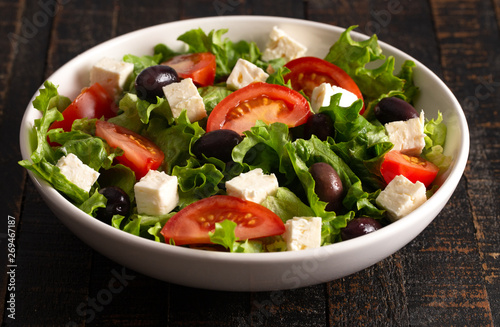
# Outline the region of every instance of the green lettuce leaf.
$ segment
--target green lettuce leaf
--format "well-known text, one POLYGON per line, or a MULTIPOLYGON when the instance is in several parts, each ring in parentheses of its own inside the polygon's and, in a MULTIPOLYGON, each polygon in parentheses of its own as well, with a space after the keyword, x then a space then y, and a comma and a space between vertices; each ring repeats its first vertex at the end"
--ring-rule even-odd
POLYGON ((245 240, 244 242, 238 241, 235 235, 235 229, 237 225, 235 222, 228 220, 223 221, 215 224, 215 228, 213 232, 209 232, 210 240, 212 243, 221 245, 232 252, 245 253, 255 253, 262 252, 263 250, 262 242, 255 240, 245 240))
POLYGON ((440 169, 440 173, 444 172, 450 165, 452 161, 452 158, 443 154, 446 138, 447 128, 443 121, 442 113, 438 111, 438 115, 437 119, 433 119, 426 122, 424 126, 425 140, 425 146, 422 152, 423 157, 435 164, 440 169))
POLYGON ((314 216, 314 212, 308 205, 304 204, 298 196, 294 193, 288 189, 284 187, 279 187, 275 195, 269 196, 260 204, 269 209, 281 218, 283 222, 285 222, 290 219, 294 217, 309 217, 314 216))
POLYGON ((95 215, 96 211, 100 208, 105 208, 107 203, 107 201, 106 197, 98 192, 98 190, 95 190, 93 194, 79 206, 80 209, 90 215, 95 217, 95 215))
POLYGON ((232 156, 235 162, 248 165, 250 169, 258 168, 262 168, 265 173, 275 172, 279 175, 278 178, 284 178, 285 185, 295 178, 293 167, 287 157, 287 153, 284 146, 291 141, 289 134, 288 128, 285 124, 279 123, 268 125, 258 120, 256 125, 249 130, 244 132, 245 138, 233 149, 232 156))
POLYGON ((203 99, 203 100, 207 114, 210 114, 213 109, 220 101, 233 92, 225 87, 217 86, 209 86, 207 87, 199 88, 198 90, 203 99))
POLYGON ((201 199, 217 194, 220 190, 218 186, 224 177, 223 173, 214 165, 209 163, 199 166, 195 159, 189 159, 187 166, 175 166, 171 174, 178 177, 179 191, 179 201, 178 205, 181 209, 190 204, 201 199))
POLYGON ((322 244, 328 244, 334 242, 336 235, 340 234, 340 229, 346 226, 348 221, 352 219, 355 214, 364 215, 369 213, 372 218, 381 218, 384 213, 375 206, 375 194, 371 194, 363 189, 362 183, 356 175, 344 161, 332 151, 328 142, 322 142, 314 136, 310 140, 299 139, 286 145, 287 150, 297 176, 305 191, 307 200, 315 216, 323 218, 322 235, 322 244), (345 194, 343 201, 344 208, 350 212, 338 215, 334 212, 325 210, 326 203, 320 200, 318 196, 315 192, 315 181, 309 171, 309 167, 316 162, 324 162, 332 166, 339 176, 342 182, 345 194))
POLYGON ((210 52, 216 56, 216 81, 223 79, 223 77, 228 76, 239 58, 242 58, 256 64, 261 55, 260 50, 254 42, 240 41, 235 43, 227 38, 221 37, 228 31, 227 29, 211 30, 207 35, 201 28, 191 30, 179 36, 178 40, 183 41, 188 47, 188 52, 193 53, 210 52))
POLYGON ((129 91, 134 89, 134 82, 137 75, 143 70, 148 67, 160 64, 162 58, 161 54, 138 56, 131 54, 127 54, 122 57, 124 62, 132 63, 134 66, 133 72, 129 78, 129 83, 130 87, 124 89, 129 91))
POLYGON ((89 198, 89 194, 71 182, 61 173, 59 168, 55 165, 61 154, 55 152, 57 151, 48 144, 48 134, 52 135, 63 131, 62 129, 52 130, 49 132, 50 125, 55 121, 63 118, 60 112, 62 103, 67 103, 67 101, 61 100, 55 85, 47 81, 33 102, 34 107, 42 113, 42 117, 34 121, 34 128, 36 135, 36 146, 30 157, 31 160, 23 160, 18 163, 22 166, 32 171, 52 185, 57 190, 65 196, 73 201, 79 206, 89 198))
POLYGON ((349 74, 356 83, 362 92, 365 99, 366 110, 364 115, 371 120, 373 117, 372 109, 377 102, 385 96, 398 96, 404 99, 409 103, 413 103, 413 97, 417 94, 417 89, 413 82, 413 72, 414 62, 408 61, 404 62, 398 75, 395 72, 395 58, 391 56, 386 58, 383 54, 378 42, 377 36, 373 35, 368 39, 361 41, 354 41, 349 33, 358 26, 351 26, 343 32, 337 42, 333 44, 325 58, 325 60, 337 65, 349 74), (374 67, 375 62, 380 63, 378 66, 374 67))
POLYGON ((334 142, 331 142, 331 148, 355 173, 367 188, 368 187, 374 191, 386 185, 380 173, 380 165, 383 160, 385 153, 392 149, 393 145, 389 140, 384 127, 375 121, 374 123, 370 122, 363 116, 359 114, 362 104, 359 100, 354 103, 348 108, 344 108, 339 106, 340 95, 333 95, 329 106, 320 108, 320 112, 328 115, 334 123, 335 133, 334 138, 334 142))
POLYGON ((170 126, 165 119, 159 118, 151 118, 146 134, 165 154, 165 158, 162 167, 167 174, 171 174, 172 170, 174 166, 185 166, 191 155, 189 151, 190 145, 193 139, 195 140, 206 132, 199 126, 198 122, 191 123, 187 117, 186 111, 183 111, 179 117, 175 120, 175 124, 170 126))
POLYGON ((131 234, 159 242, 164 242, 164 239, 160 232, 162 228, 165 224, 176 212, 172 212, 165 215, 159 216, 153 216, 136 214, 132 214, 128 219, 122 216, 114 217, 112 221, 112 225, 116 228, 124 231, 131 234))

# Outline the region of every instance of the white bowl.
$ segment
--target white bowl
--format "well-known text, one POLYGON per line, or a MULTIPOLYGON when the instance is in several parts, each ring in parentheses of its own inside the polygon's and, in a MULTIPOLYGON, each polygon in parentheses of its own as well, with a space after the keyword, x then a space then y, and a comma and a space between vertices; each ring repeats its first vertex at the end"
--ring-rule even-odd
MULTIPOLYGON (((376 232, 351 240, 315 249, 293 252, 248 254, 212 252, 173 246, 144 239, 113 228, 87 215, 74 206, 47 183, 30 173, 32 179, 47 204, 59 219, 76 235, 94 249, 113 260, 136 271, 161 280, 187 286, 219 290, 242 291, 265 291, 296 288, 330 281, 364 269, 393 254, 412 240, 435 218, 445 205, 454 191, 465 169, 469 148, 469 137, 467 125, 462 109, 453 94, 437 76, 410 56, 380 41, 384 53, 396 57, 396 68, 407 58, 416 62, 415 83, 421 88, 421 95, 416 102, 416 109, 424 109, 427 118, 436 118, 438 109, 442 112, 448 127, 446 153, 454 159, 449 171, 437 182, 442 186, 427 202, 404 218, 376 232)), ((99 45, 81 54, 57 70, 48 80, 59 86, 59 92, 73 99, 88 82, 89 69, 96 61, 105 56, 119 58, 128 53, 139 55, 152 53, 154 45, 161 42, 177 49, 183 45, 175 39, 185 31, 200 27, 207 32, 213 29, 228 28, 229 32, 225 36, 234 41, 242 39, 255 41, 263 50, 271 28, 276 25, 309 48, 308 55, 323 57, 342 32, 342 28, 315 22, 277 17, 245 16, 224 16, 180 21, 154 26, 123 35, 99 45)), ((28 135, 39 113, 29 102, 20 130, 20 144, 23 158, 28 160, 32 148, 28 135)), ((365 39, 364 34, 352 33, 354 38, 365 39)))

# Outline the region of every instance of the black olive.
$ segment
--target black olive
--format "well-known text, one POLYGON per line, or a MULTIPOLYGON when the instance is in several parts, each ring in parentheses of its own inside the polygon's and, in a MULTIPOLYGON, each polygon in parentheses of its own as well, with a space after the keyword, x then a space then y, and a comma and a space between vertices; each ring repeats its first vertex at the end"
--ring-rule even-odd
POLYGON ((416 110, 412 105, 405 101, 399 98, 395 97, 387 97, 380 100, 378 104, 374 107, 374 113, 376 118, 383 124, 395 121, 405 121, 410 119, 419 117, 419 116, 416 110))
POLYGON ((145 68, 137 76, 135 82, 135 87, 139 98, 153 103, 157 102, 157 97, 164 97, 163 87, 169 84, 180 81, 177 72, 172 67, 164 65, 156 65, 145 68))
POLYGON ((341 236, 342 240, 346 240, 361 236, 375 231, 383 227, 380 222, 370 217, 359 217, 361 218, 356 218, 352 220, 348 223, 346 227, 341 230, 341 236))
POLYGON ((207 157, 214 157, 223 161, 224 162, 230 162, 232 159, 231 155, 233 148, 243 140, 243 137, 238 133, 232 130, 225 129, 221 129, 208 132, 202 136, 193 144, 192 151, 195 156, 202 159, 204 154, 207 157))
POLYGON ((328 136, 333 136, 334 129, 334 125, 332 119, 326 114, 322 113, 318 113, 309 117, 304 127, 304 139, 310 139, 311 135, 316 135, 320 140, 325 141, 328 136))
POLYGON ((321 201, 327 202, 326 210, 338 212, 342 208, 343 190, 342 182, 338 174, 333 167, 326 163, 322 162, 319 162, 312 165, 309 170, 315 182, 315 192, 321 201))
POLYGON ((120 188, 115 186, 109 186, 99 190, 99 193, 103 195, 107 200, 107 204, 105 208, 99 208, 97 212, 97 218, 102 221, 109 224, 113 216, 116 215, 128 216, 130 212, 130 199, 127 193, 120 188))

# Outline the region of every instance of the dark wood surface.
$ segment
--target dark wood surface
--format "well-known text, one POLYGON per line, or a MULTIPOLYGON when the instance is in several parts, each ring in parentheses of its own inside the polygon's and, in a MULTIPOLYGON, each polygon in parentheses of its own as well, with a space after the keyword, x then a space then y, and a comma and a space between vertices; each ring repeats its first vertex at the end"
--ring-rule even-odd
POLYGON ((500 182, 500 123, 499 119, 500 95, 500 1, 435 0, 423 1, 397 0, 343 1, 339 0, 269 1, 249 0, 147 1, 54 1, 0 0, 0 128, 2 151, 0 158, 2 172, 0 232, 0 319, 4 325, 17 326, 272 326, 500 326, 500 182), (345 278, 306 288, 279 292, 239 293, 210 291, 183 287, 156 280, 127 269, 96 253, 69 232, 45 205, 23 169, 19 165, 18 129, 24 109, 35 91, 49 75, 70 59, 92 46, 119 35, 147 26, 194 17, 241 14, 295 17, 345 27, 357 24, 360 32, 378 35, 380 39, 410 54, 434 71, 450 87, 463 107, 470 127, 471 143, 469 162, 456 191, 442 212, 424 232, 400 251, 369 268, 345 278), (15 219, 15 249, 17 267, 14 278, 8 271, 7 252, 9 215, 15 219), (117 274, 125 277, 122 288, 109 297, 109 284, 117 274), (9 317, 9 285, 15 285, 15 320, 9 317))

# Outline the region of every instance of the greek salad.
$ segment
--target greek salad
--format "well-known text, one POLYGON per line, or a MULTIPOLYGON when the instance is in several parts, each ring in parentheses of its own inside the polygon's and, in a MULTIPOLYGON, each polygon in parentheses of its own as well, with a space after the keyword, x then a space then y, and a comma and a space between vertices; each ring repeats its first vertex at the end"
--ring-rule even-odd
POLYGON ((124 54, 123 58, 100 58, 90 70, 90 82, 73 101, 58 93, 57 86, 47 80, 32 105, 43 114, 33 126, 33 151, 30 159, 19 163, 45 180, 82 211, 127 233, 178 246, 234 252, 267 252, 305 250, 343 241, 375 231, 413 211, 430 197, 436 188, 431 182, 449 166, 451 159, 442 153, 447 130, 440 113, 431 119, 412 105, 419 89, 413 82, 414 61, 406 61, 396 70, 394 58, 383 54, 375 35, 363 41, 354 41, 351 36, 354 25, 343 32, 324 58, 308 56, 308 49, 278 27, 271 29, 266 49, 259 49, 256 43, 243 40, 235 42, 223 36, 228 30, 191 30, 177 37, 186 44, 186 51, 175 51, 164 44, 157 44, 149 55, 124 54))

